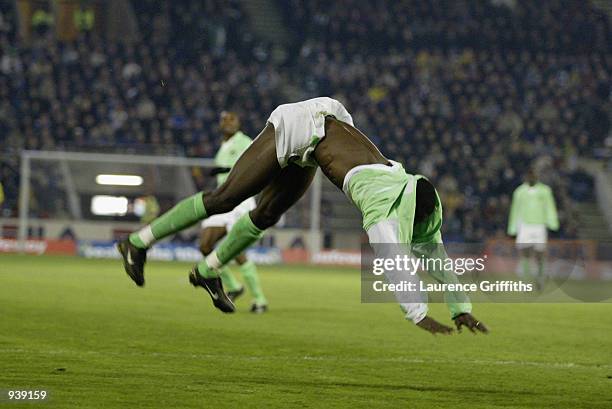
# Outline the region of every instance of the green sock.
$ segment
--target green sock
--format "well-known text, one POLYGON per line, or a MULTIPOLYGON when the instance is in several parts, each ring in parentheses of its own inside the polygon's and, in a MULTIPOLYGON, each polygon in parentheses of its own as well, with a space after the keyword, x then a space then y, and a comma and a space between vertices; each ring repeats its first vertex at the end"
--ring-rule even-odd
POLYGON ((248 261, 239 267, 241 272, 246 286, 254 298, 256 303, 260 305, 266 305, 267 301, 263 293, 260 283, 256 265, 252 261, 248 261))
POLYGON ((234 291, 241 290, 242 286, 227 267, 221 267, 219 270, 219 275, 221 278, 224 287, 226 291, 234 291))
POLYGON ((257 241, 261 236, 263 231, 255 226, 247 213, 239 218, 216 249, 198 264, 198 270, 202 276, 209 278, 218 276, 217 270, 222 267, 241 253, 248 247, 257 241))
POLYGON ((129 239, 134 246, 141 248, 148 248, 155 242, 174 233, 176 233, 192 225, 198 221, 206 217, 206 212, 203 202, 203 193, 200 192, 181 201, 168 211, 137 232, 130 234, 129 239))
POLYGON ((219 270, 217 269, 212 269, 208 267, 208 262, 207 264, 206 258, 203 258, 197 265, 198 272, 204 277, 207 278, 214 278, 219 276, 219 270))
POLYGON ((254 243, 261 238, 263 231, 255 226, 251 220, 248 213, 239 218, 228 233, 224 239, 217 248, 215 252, 220 265, 224 265, 233 259, 254 243))

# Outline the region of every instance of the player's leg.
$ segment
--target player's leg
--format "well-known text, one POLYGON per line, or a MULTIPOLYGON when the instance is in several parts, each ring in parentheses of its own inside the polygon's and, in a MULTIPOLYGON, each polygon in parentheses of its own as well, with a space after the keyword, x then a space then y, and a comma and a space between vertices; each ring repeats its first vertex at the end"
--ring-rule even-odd
POLYGON ((229 212, 246 199, 258 193, 274 178, 280 173, 281 169, 277 159, 274 127, 269 123, 239 159, 232 169, 225 183, 212 192, 205 195, 201 192, 185 199, 180 202, 171 209, 137 232, 132 233, 129 238, 117 246, 123 257, 125 272, 140 286, 144 285, 144 273, 143 269, 146 258, 146 250, 155 242, 180 231, 211 215, 229 212))
MULTIPOLYGON (((238 219, 220 245, 190 272, 190 282, 200 285, 202 280, 213 280, 218 277, 218 269, 233 259, 258 240, 266 229, 274 225, 286 210, 290 208, 303 194, 310 184, 315 172, 315 168, 302 168, 295 165, 287 165, 262 192, 256 208, 238 219)), ((222 309, 226 307, 211 294, 216 307, 222 309)))
POLYGON ((534 258, 536 262, 537 270, 537 275, 536 279, 539 287, 541 286, 543 277, 544 275, 544 252, 538 249, 534 249, 534 258))
POLYGON ((543 290, 547 279, 545 271, 546 248, 547 238, 547 233, 546 226, 541 224, 537 226, 537 229, 534 233, 535 243, 533 246, 533 251, 537 269, 536 283, 536 287, 539 291, 543 290))
POLYGON ((245 200, 258 193, 267 185, 270 180, 280 172, 280 168, 277 158, 273 125, 267 125, 235 164, 227 178, 226 182, 213 191, 204 195, 202 191, 182 201, 169 211, 155 220, 139 232, 130 235, 130 241, 139 248, 147 248, 154 242, 182 230, 211 215, 229 212, 245 200))
MULTIPOLYGON (((215 226, 211 225, 203 228, 200 237, 200 250, 203 256, 205 257, 213 251, 217 243, 227 234, 227 228, 223 225, 215 226)), ((224 287, 229 298, 233 301, 244 292, 244 288, 233 275, 227 266, 218 271, 224 287)))
POLYGON ((200 234, 200 250, 203 255, 206 256, 212 252, 217 242, 223 238, 227 233, 225 226, 208 226, 203 228, 200 234))
POLYGON ((527 278, 531 277, 531 270, 530 265, 531 263, 532 251, 531 247, 522 247, 519 252, 520 256, 519 258, 520 268, 520 272, 521 276, 527 278))
POLYGON ((267 305, 268 303, 260 283, 259 276, 255 263, 251 261, 247 258, 245 253, 242 253, 237 256, 234 259, 239 266, 239 268, 246 286, 253 297, 253 303, 251 307, 251 312, 256 313, 262 313, 267 311, 267 305))
POLYGON ((303 194, 310 184, 315 172, 315 168, 302 168, 295 165, 289 165, 282 169, 280 173, 263 190, 256 208, 238 219, 220 245, 206 259, 206 263, 199 266, 211 270, 211 274, 216 275, 215 270, 229 262, 260 238, 264 230, 274 225, 286 210, 290 208, 303 194))
POLYGON ((536 287, 538 291, 542 291, 545 285, 546 281, 546 277, 544 269, 545 256, 545 252, 543 248, 534 248, 533 252, 537 267, 536 287))

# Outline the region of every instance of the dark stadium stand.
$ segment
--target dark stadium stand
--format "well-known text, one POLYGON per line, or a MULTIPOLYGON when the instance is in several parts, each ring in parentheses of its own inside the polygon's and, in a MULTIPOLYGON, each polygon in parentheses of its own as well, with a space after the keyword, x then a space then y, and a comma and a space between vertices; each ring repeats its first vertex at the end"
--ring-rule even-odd
MULTIPOLYGON (((557 195, 564 238, 577 234, 573 202, 589 199, 583 188, 589 176, 569 165, 577 155, 588 156, 603 143, 611 125, 603 108, 609 98, 611 30, 608 16, 583 1, 479 1, 391 2, 383 7, 377 1, 278 1, 291 28, 303 34, 295 37, 281 60, 271 58, 271 46, 258 42, 238 1, 185 1, 176 3, 133 0, 142 39, 137 45, 118 44, 88 35, 73 43, 62 43, 45 36, 25 45, 15 34, 12 10, 5 5, 0 9, 0 136, 3 158, 0 172, 6 195, 4 215, 15 215, 17 206, 18 154, 19 149, 111 150, 171 152, 192 156, 212 156, 217 142, 217 115, 221 109, 234 108, 242 115, 245 132, 256 135, 275 106, 288 101, 289 89, 300 89, 300 96, 330 95, 342 100, 354 116, 355 123, 381 147, 384 155, 403 161, 407 169, 427 175, 436 182, 445 203, 445 237, 454 240, 478 241, 504 232, 511 192, 519 183, 528 165, 535 160, 557 195)), ((53 190, 52 175, 45 186, 53 190)))

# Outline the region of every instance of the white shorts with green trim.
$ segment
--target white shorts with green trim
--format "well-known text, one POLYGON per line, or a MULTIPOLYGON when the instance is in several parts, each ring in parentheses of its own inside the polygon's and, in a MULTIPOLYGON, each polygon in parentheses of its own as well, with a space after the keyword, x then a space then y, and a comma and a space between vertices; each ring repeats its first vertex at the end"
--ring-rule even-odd
POLYGON ((247 199, 231 211, 226 213, 214 215, 202 221, 201 225, 202 229, 209 227, 225 227, 228 232, 231 229, 234 223, 242 216, 252 210, 256 208, 256 203, 255 198, 251 197, 252 198, 247 199))
POLYGON ((303 167, 308 166, 317 166, 311 155, 319 141, 325 137, 325 116, 332 116, 341 121, 353 125, 352 117, 341 103, 329 97, 319 97, 300 102, 280 105, 272 112, 267 122, 272 124, 275 129, 276 152, 278 161, 281 167, 285 167, 291 162, 303 167))

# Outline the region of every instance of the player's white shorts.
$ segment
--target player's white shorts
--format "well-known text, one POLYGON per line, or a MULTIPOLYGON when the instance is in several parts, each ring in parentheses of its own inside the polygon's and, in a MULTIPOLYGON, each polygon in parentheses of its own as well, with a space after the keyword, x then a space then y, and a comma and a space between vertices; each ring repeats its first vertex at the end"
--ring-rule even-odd
POLYGON ((533 248, 538 251, 543 251, 546 249, 547 237, 547 232, 546 225, 542 224, 534 224, 520 223, 519 225, 516 240, 516 245, 518 249, 533 248))
POLYGON ((251 197, 243 202, 231 211, 226 213, 214 215, 202 221, 202 228, 213 227, 225 227, 229 231, 232 227, 235 222, 243 215, 256 208, 256 202, 254 197, 251 197))
POLYGON ((317 166, 310 156, 319 142, 325 135, 325 116, 330 115, 341 121, 353 125, 352 117, 341 103, 329 97, 319 97, 295 103, 280 105, 272 112, 267 122, 273 124, 275 128, 276 151, 279 164, 283 168, 290 162, 303 166, 317 166))

